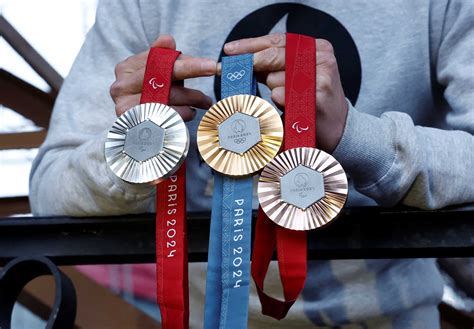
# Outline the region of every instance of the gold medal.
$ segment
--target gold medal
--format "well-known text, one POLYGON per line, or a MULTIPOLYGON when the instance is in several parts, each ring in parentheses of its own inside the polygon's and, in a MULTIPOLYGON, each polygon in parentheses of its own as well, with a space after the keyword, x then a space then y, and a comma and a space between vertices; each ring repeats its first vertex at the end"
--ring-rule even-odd
POLYGON ((316 148, 302 147, 290 149, 277 155, 263 170, 260 177, 258 187, 258 195, 261 206, 268 217, 277 224, 283 227, 294 230, 309 230, 321 227, 335 219, 342 209, 346 201, 348 192, 348 184, 346 175, 341 165, 330 155, 316 148))
POLYGON ((178 113, 169 106, 158 103, 146 103, 135 106, 120 116, 109 131, 105 145, 105 157, 108 165, 117 176, 130 183, 145 183, 162 181, 176 172, 186 157, 189 146, 189 135, 186 125, 178 113))
POLYGON ((259 171, 276 155, 280 148, 283 138, 283 125, 278 111, 268 102, 258 97, 250 95, 236 95, 224 99, 215 104, 207 111, 199 125, 197 133, 197 140, 198 148, 205 162, 216 171, 229 176, 243 176, 250 175, 259 171))

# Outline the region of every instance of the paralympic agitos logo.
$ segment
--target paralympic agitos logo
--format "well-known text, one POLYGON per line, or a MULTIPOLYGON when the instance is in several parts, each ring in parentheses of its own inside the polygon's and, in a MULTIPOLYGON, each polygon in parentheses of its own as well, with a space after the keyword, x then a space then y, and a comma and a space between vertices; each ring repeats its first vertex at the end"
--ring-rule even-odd
MULTIPOLYGON (((278 4, 272 4, 261 8, 249 14, 240 20, 230 32, 224 43, 235 40, 266 35, 273 32, 292 32, 329 40, 333 45, 339 68, 342 84, 346 97, 354 104, 356 103, 360 89, 361 83, 361 66, 360 57, 355 43, 350 34, 342 24, 334 17, 322 11, 306 5, 291 3, 280 3, 278 4)), ((220 76, 214 79, 214 88, 216 99, 221 99, 220 88, 220 76)), ((219 62, 224 54, 222 50, 219 56, 219 62)))

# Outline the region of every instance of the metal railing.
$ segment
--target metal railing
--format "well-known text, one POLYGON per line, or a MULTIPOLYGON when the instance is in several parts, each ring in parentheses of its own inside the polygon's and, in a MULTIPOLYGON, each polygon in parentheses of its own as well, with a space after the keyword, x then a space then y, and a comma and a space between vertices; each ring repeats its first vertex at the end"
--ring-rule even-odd
MULTIPOLYGON (((327 227, 308 232, 308 258, 313 259, 397 258, 442 257, 474 257, 474 211, 443 210, 439 211, 391 210, 376 208, 357 208, 345 210, 341 217, 327 227)), ((95 264, 155 262, 155 233, 154 213, 130 216, 79 218, 55 217, 44 217, 38 218, 26 217, 6 218, 0 219, 0 266, 18 256, 46 256, 58 265, 75 264, 95 264)), ((188 219, 189 261, 206 261, 210 222, 208 213, 190 213, 188 219)))
MULTIPOLYGON (((15 300, 18 292, 36 273, 53 275, 58 290, 67 292, 56 295, 48 322, 48 328, 74 327, 75 310, 68 309, 66 305, 76 305, 75 291, 68 288, 61 290, 60 285, 69 286, 67 276, 57 269, 57 265, 90 264, 155 263, 155 222, 154 213, 128 216, 79 218, 57 217, 20 217, 0 219, 0 266, 6 266, 0 273, 0 313, 7 312, 1 308, 15 300), (14 286, 14 296, 8 296, 4 289, 14 286), (60 323, 56 314, 65 314, 60 323)), ((474 211, 445 210, 437 211, 424 211, 403 209, 391 210, 376 208, 358 208, 345 210, 339 219, 327 227, 308 232, 308 259, 406 258, 474 257, 474 211)), ((189 262, 207 261, 210 219, 209 213, 190 213, 188 217, 188 240, 189 262)), ((456 324, 474 321, 473 317, 442 304, 442 316, 449 313, 449 320, 456 324)), ((48 307, 29 298, 29 308, 43 310, 48 307)))

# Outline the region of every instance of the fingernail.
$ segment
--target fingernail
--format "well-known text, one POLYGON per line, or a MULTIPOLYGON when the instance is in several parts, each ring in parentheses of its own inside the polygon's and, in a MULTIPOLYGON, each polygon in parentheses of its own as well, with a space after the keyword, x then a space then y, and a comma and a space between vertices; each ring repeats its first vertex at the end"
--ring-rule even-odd
POLYGON ((201 69, 204 71, 211 72, 215 72, 216 68, 216 62, 211 60, 206 60, 201 63, 201 69))
POLYGON ((225 43, 224 50, 227 52, 232 52, 237 48, 238 44, 238 42, 234 41, 235 42, 230 42, 226 44, 225 43))

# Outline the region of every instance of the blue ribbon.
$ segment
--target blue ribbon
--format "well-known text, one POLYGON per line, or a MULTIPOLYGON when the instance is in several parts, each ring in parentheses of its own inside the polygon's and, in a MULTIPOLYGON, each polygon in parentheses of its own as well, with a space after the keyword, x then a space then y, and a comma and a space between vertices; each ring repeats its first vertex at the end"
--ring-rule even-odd
MULTIPOLYGON (((237 179, 214 173, 214 192, 213 196, 207 270, 204 329, 214 329, 219 328, 232 329, 247 328, 250 278, 250 263, 253 179, 250 177, 237 179)), ((256 93, 256 80, 253 75, 253 54, 247 54, 238 56, 222 57, 222 69, 221 92, 223 98, 235 95, 256 93)))

